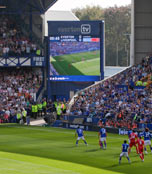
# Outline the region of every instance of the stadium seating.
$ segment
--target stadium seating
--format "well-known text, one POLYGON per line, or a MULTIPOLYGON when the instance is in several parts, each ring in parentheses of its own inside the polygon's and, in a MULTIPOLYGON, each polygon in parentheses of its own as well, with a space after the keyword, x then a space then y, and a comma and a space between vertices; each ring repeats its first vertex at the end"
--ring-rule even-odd
MULTIPOLYGON (((15 118, 17 112, 21 112, 23 108, 26 108, 26 106, 31 104, 32 102, 36 100, 36 95, 42 83, 42 73, 40 68, 24 67, 6 67, 8 68, 1 67, 0 72, 0 123, 9 122, 16 122, 15 118)), ((10 15, 2 15, 1 13, 0 22, 0 57, 2 58, 19 57, 25 57, 37 55, 37 56, 41 55, 39 47, 33 42, 30 39, 22 30, 20 24, 15 21, 15 18, 10 15)))
POLYGON ((30 41, 30 39, 26 36, 24 34, 21 29, 19 25, 17 25, 13 18, 8 15, 1 15, 0 22, 0 57, 4 57, 6 58, 10 56, 28 56, 32 54, 36 54, 36 52, 38 48, 36 44, 30 41))
POLYGON ((0 71, 0 121, 1 123, 6 122, 16 122, 13 120, 19 110, 20 113, 22 109, 22 108, 26 108, 32 101, 36 99, 36 94, 42 82, 42 72, 38 70, 34 70, 31 68, 23 68, 23 67, 18 69, 16 68, 1 68, 0 71))
POLYGON ((74 103, 69 114, 70 115, 80 115, 93 118, 97 118, 102 119, 106 126, 117 127, 137 128, 139 125, 139 123, 152 123, 152 57, 145 57, 139 65, 135 65, 116 75, 80 92, 76 98, 74 103), (141 85, 139 87, 137 84, 138 81, 141 81, 141 85))

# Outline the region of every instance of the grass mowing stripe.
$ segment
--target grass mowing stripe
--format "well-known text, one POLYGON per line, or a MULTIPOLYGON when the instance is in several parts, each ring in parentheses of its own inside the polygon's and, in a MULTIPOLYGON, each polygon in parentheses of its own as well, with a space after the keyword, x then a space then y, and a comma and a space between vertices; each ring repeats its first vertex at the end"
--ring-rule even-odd
POLYGON ((59 72, 65 75, 67 75, 66 70, 63 66, 58 63, 57 64, 55 61, 51 63, 55 66, 53 67, 57 70, 58 74, 59 72))
POLYGON ((100 58, 98 56, 97 58, 85 60, 85 61, 78 62, 72 63, 72 65, 76 64, 74 65, 78 64, 81 64, 94 61, 98 61, 99 60, 100 62, 100 58))
MULTIPOLYGON (((39 164, 33 163, 33 159, 31 162, 24 161, 23 162, 25 156, 25 158, 30 158, 29 156, 25 155, 16 155, 14 156, 19 156, 23 157, 23 160, 21 158, 20 160, 7 158, 5 157, 0 157, 0 161, 2 158, 3 162, 4 160, 6 161, 10 161, 12 163, 16 163, 17 165, 20 164, 18 165, 30 166, 30 168, 37 168, 35 169, 40 168, 46 168, 46 170, 51 170, 54 172, 57 171, 58 174, 59 172, 65 174, 63 173, 68 174, 66 173, 72 174, 70 173, 75 174, 79 174, 79 173, 71 171, 72 170, 66 170, 54 167, 48 165, 44 165, 43 163, 43 165, 38 163, 39 164)), ((50 161, 54 161, 55 163, 59 162, 58 160, 54 160, 50 159, 50 161)), ((44 159, 43 158, 39 158, 38 156, 38 158, 40 161, 44 159)), ((8 154, 12 156, 14 154, 9 153, 8 154)), ((37 157, 33 157, 36 159, 37 159, 37 157)), ((2 153, 4 152, 0 152, 0 154, 2 153)), ((65 163, 63 162, 61 161, 61 163, 65 163)), ((44 173, 48 173, 48 172, 44 172, 44 173)), ((0 170, 2 169, 1 167, 0 170)), ((1 155, 3 156, 3 154, 1 155)), ((6 169, 5 167, 4 169, 6 169)), ((50 173, 50 171, 49 172, 50 173)))
POLYGON ((72 64, 73 66, 74 67, 82 72, 84 73, 82 74, 93 75, 99 75, 100 73, 100 59, 90 59, 92 60, 82 61, 84 62, 74 63, 72 64))
MULTIPOLYGON (((17 163, 21 164, 28 165, 36 167, 44 167, 50 169, 55 169, 60 170, 54 167, 49 166, 40 164, 36 164, 24 161, 13 159, 8 158, 0 157, 0 159, 8 161, 17 163)), ((66 171, 62 170, 62 172, 67 172, 71 170, 64 170, 66 171)))
MULTIPOLYGON (((50 127, 52 128, 48 130, 49 129, 45 130, 47 129, 42 129, 31 127, 20 127, 16 126, 16 128, 19 128, 32 130, 39 131, 50 132, 61 133, 66 134, 70 134, 75 135, 75 132, 75 130, 71 129, 72 130, 74 131, 74 132, 70 132, 57 130, 52 130, 57 128, 50 127)), ((117 139, 123 139, 121 137, 117 137, 109 136, 106 138, 117 139)), ((88 134, 90 135, 86 135, 86 137, 94 137, 96 136, 92 135, 88 134)), ((68 130, 70 130, 65 128, 60 128, 58 129, 68 130)), ((90 131, 85 131, 86 134, 86 132, 89 133, 93 133, 90 131)), ((98 136, 98 133, 97 134, 98 136)), ((126 136, 125 137, 126 139, 126 136)))
POLYGON ((0 174, 2 170, 2 172, 6 172, 8 174, 9 172, 13 172, 10 174, 40 174, 44 173, 55 174, 90 174, 94 173, 99 174, 102 172, 102 174, 118 174, 118 172, 114 172, 103 169, 82 165, 77 164, 69 162, 67 162, 56 160, 42 158, 29 156, 25 155, 17 154, 15 154, 0 152, 0 160, 2 160, 2 163, 0 164, 7 164, 8 168, 4 167, 0 168, 0 174), (42 163, 46 164, 44 165, 40 164, 42 163))

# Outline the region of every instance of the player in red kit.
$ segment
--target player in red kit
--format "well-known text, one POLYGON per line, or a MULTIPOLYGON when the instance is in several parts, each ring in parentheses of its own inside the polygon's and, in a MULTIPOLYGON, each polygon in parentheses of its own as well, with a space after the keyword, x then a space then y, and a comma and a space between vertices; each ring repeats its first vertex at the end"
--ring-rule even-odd
POLYGON ((128 155, 131 151, 131 149, 134 145, 136 148, 137 155, 139 153, 138 150, 136 143, 136 141, 138 137, 136 133, 135 134, 135 130, 133 130, 133 131, 129 136, 130 144, 129 142, 129 146, 128 155))
POLYGON ((144 161, 144 155, 143 151, 144 147, 144 141, 141 137, 141 136, 137 139, 136 144, 138 144, 138 149, 141 160, 144 161))

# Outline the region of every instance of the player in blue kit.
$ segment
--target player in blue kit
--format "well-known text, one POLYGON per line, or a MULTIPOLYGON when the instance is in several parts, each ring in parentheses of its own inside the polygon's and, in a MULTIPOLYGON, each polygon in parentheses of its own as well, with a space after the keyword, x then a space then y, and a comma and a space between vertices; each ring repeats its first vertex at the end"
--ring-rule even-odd
POLYGON ((129 164, 131 162, 129 156, 128 155, 128 151, 129 145, 128 145, 126 140, 124 140, 124 143, 122 145, 122 151, 120 155, 119 162, 119 164, 121 164, 121 160, 124 155, 128 160, 129 164))
POLYGON ((77 147, 78 145, 78 143, 81 138, 87 146, 88 145, 84 137, 84 134, 83 129, 81 129, 78 125, 78 127, 75 133, 75 136, 77 136, 76 145, 77 147))
POLYGON ((130 144, 130 135, 133 131, 130 129, 129 131, 128 129, 128 134, 129 142, 130 144))
POLYGON ((146 154, 148 154, 146 147, 148 144, 149 146, 152 154, 151 140, 152 136, 151 133, 150 133, 148 128, 145 128, 145 130, 142 134, 142 135, 144 138, 145 148, 144 149, 146 154))
POLYGON ((98 134, 99 142, 100 148, 103 149, 105 148, 106 150, 107 146, 106 139, 107 135, 106 130, 102 125, 101 127, 98 134), (105 146, 105 147, 104 148, 104 146, 105 146))

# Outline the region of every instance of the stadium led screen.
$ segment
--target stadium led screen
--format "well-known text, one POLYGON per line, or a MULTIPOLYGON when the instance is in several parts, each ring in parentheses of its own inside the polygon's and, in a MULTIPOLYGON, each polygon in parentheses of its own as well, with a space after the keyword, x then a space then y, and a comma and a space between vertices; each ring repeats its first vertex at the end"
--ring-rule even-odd
MULTIPOLYGON (((50 34, 49 39, 49 52, 50 74, 50 80, 59 81, 97 81, 101 79, 101 73, 103 76, 103 45, 104 41, 103 39, 103 35, 100 29, 102 27, 100 26, 98 21, 98 31, 95 31, 95 34, 93 34, 92 28, 91 24, 87 22, 87 24, 83 22, 83 24, 79 24, 80 22, 81 21, 76 21, 78 22, 73 22, 75 23, 80 25, 77 26, 73 26, 73 28, 68 27, 65 23, 61 22, 63 26, 62 25, 61 27, 57 21, 58 26, 50 26, 53 30, 52 34, 50 34), (54 31, 54 28, 56 28, 56 31, 54 31), (80 26, 80 31, 78 27, 79 26, 80 26)), ((67 23, 69 26, 69 23, 71 24, 71 21, 67 23)))
POLYGON ((79 36, 57 36, 55 37, 50 37, 50 61, 51 65, 50 68, 51 72, 50 73, 54 75, 96 75, 100 76, 100 39, 98 38, 93 38, 89 36, 83 36, 85 37, 79 36))

